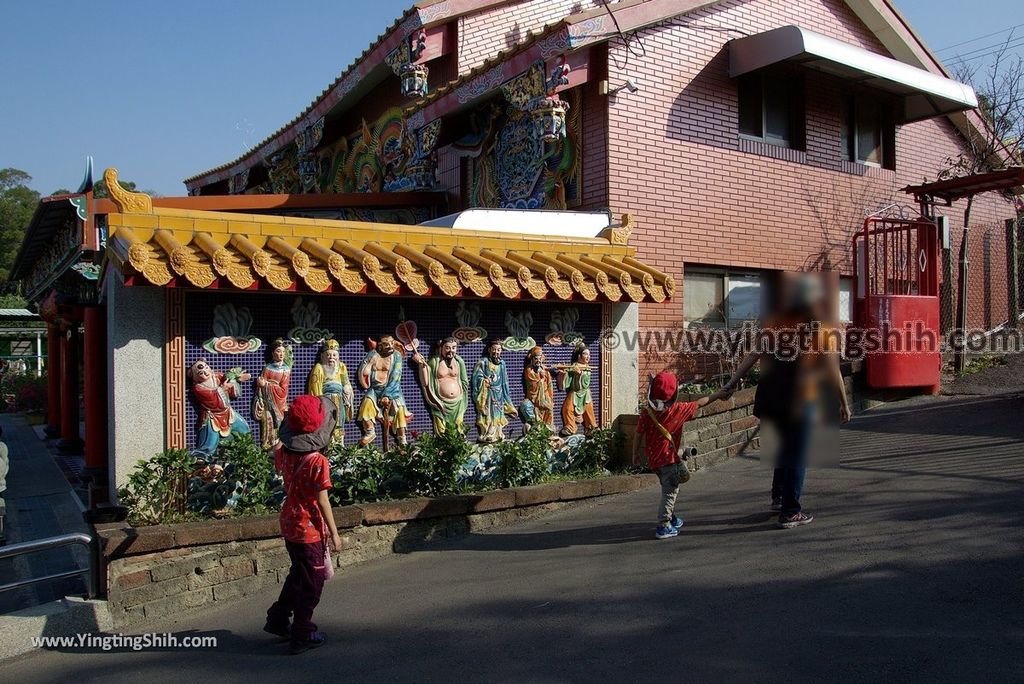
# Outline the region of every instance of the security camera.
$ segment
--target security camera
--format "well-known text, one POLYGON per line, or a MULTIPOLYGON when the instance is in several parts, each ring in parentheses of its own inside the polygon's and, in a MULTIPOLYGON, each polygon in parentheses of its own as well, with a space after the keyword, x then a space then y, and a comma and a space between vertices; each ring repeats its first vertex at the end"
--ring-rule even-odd
POLYGON ((638 92, 639 88, 635 81, 632 79, 627 79, 622 87, 623 87, 633 93, 638 92))

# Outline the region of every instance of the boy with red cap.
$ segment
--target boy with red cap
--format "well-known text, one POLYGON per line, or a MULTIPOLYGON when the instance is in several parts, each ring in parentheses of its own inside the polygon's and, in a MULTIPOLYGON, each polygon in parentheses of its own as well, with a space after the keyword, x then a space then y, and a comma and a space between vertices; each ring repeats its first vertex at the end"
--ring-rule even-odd
POLYGON ((657 474, 660 480, 662 493, 659 511, 659 518, 655 533, 656 539, 665 539, 677 536, 684 521, 673 512, 679 485, 689 479, 689 472, 681 461, 680 453, 683 448, 682 437, 684 423, 694 416, 699 408, 712 401, 727 397, 727 393, 721 390, 711 395, 692 402, 676 402, 678 380, 672 373, 662 372, 649 379, 648 404, 640 413, 633 445, 633 463, 640 465, 640 445, 643 441, 649 468, 657 474))
POLYGON ((320 451, 328 445, 338 420, 338 408, 329 396, 317 397, 303 394, 294 401, 280 429, 279 438, 281 443, 275 451, 275 468, 283 477, 286 496, 280 514, 280 526, 291 562, 291 566, 278 599, 268 610, 264 631, 290 639, 290 653, 296 654, 324 643, 326 637, 311 620, 313 612, 320 599, 324 581, 334 575, 327 544, 337 552, 341 545, 327 491, 331 486, 329 462, 320 451))

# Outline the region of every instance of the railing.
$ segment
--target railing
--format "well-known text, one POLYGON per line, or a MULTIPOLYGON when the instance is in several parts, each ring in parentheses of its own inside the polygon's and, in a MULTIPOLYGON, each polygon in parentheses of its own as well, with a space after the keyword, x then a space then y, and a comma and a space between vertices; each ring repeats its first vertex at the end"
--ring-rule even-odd
POLYGON ((90 552, 89 564, 87 568, 72 570, 40 577, 35 577, 6 584, 0 586, 0 593, 25 586, 72 577, 88 573, 87 590, 89 599, 97 598, 101 594, 99 585, 98 566, 98 542, 89 535, 82 533, 72 533, 0 547, 0 560, 8 558, 75 544, 86 546, 90 552))

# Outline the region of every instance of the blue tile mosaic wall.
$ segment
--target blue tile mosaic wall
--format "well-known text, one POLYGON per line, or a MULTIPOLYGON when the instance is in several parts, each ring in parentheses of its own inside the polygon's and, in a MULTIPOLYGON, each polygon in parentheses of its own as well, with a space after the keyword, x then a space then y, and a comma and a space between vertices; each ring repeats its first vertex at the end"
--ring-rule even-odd
MULTIPOLYGON (((386 334, 394 335, 402 317, 417 324, 421 353, 427 357, 433 344, 460 328, 456 315, 458 305, 480 307, 477 325, 490 337, 505 338, 511 334, 506 327, 506 313, 519 318, 527 311, 532 318, 528 334, 544 349, 549 365, 569 362, 573 346, 547 343, 552 321, 563 321, 570 309, 570 326, 590 349, 592 366, 600 367, 601 306, 597 304, 550 302, 523 302, 500 300, 470 300, 263 293, 231 294, 212 292, 189 292, 185 298, 185 370, 202 357, 218 372, 241 367, 257 378, 265 364, 266 345, 278 337, 287 338, 296 326, 292 310, 300 295, 304 309, 313 304, 320 317, 316 327, 330 331, 340 344, 340 356, 346 365, 354 390, 357 409, 363 393, 358 386, 357 370, 366 354, 366 340, 386 334), (260 349, 239 354, 211 353, 202 345, 214 336, 215 307, 231 303, 237 312, 247 308, 252 324, 247 334, 262 341, 260 349)), ((424 433, 432 428, 422 397, 413 362, 405 355, 402 383, 406 404, 413 416, 409 429, 424 433)), ((292 343, 293 362, 288 401, 305 392, 306 379, 318 355, 320 343, 292 343)), ((507 365, 514 403, 522 401, 522 369, 527 350, 515 351, 506 349, 503 356, 507 365)), ((242 383, 241 396, 232 402, 234 409, 247 421, 258 441, 260 432, 251 410, 255 382, 242 383)), ((484 341, 460 344, 459 352, 466 363, 469 374, 484 352, 484 341)), ((191 449, 195 444, 196 407, 190 391, 186 398, 186 445, 191 449)), ((351 420, 345 427, 347 444, 355 444, 361 435, 357 423, 351 420)), ((476 439, 475 412, 471 401, 465 419, 470 438, 476 439)), ((600 417, 600 381, 596 372, 592 384, 595 414, 600 417)), ((519 418, 512 418, 505 435, 518 437, 522 428, 519 418)), ((558 410, 566 394, 556 388, 556 428, 562 427, 558 410)))

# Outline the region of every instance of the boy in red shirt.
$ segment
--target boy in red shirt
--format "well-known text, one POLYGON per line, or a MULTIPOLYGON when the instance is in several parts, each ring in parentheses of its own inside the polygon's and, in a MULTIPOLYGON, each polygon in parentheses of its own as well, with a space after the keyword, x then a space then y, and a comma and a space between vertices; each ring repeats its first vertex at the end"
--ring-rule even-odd
POLYGON ((708 397, 703 397, 693 402, 676 402, 678 379, 671 373, 661 372, 649 379, 648 405, 641 410, 632 449, 634 465, 640 465, 640 445, 642 440, 649 468, 657 474, 660 480, 662 493, 659 511, 659 518, 655 533, 656 539, 665 539, 677 536, 683 521, 674 511, 679 485, 689 479, 689 471, 681 462, 680 453, 683 447, 682 436, 684 423, 694 416, 699 408, 710 402, 726 397, 727 393, 721 390, 708 397))
POLYGON ((264 631, 290 639, 290 653, 296 654, 324 643, 326 637, 312 621, 312 615, 321 595, 324 581, 333 574, 327 547, 328 542, 336 552, 341 545, 327 491, 331 486, 329 463, 320 451, 328 444, 338 419, 337 408, 329 397, 302 395, 295 399, 281 427, 279 437, 281 443, 275 451, 275 468, 283 477, 286 496, 280 514, 280 528, 292 563, 278 599, 268 610, 264 631))

